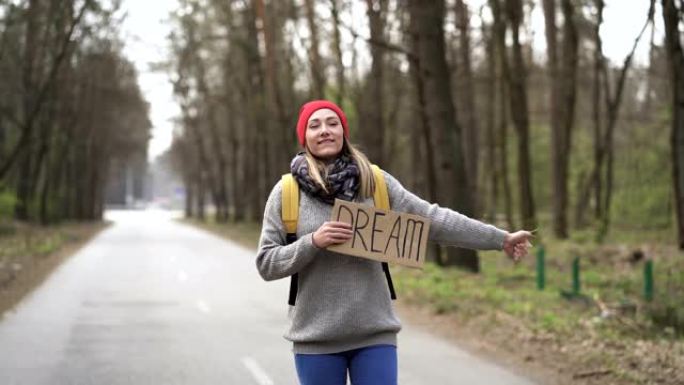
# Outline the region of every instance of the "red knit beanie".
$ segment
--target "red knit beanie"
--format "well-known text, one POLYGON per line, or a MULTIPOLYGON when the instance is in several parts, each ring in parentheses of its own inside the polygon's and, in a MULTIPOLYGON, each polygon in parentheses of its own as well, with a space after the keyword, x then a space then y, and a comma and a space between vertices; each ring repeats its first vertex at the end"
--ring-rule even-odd
POLYGON ((349 130, 346 117, 341 108, 331 101, 325 100, 316 100, 305 103, 300 109, 297 125, 297 133, 299 141, 302 147, 305 147, 305 134, 308 120, 314 112, 320 109, 328 108, 337 114, 343 127, 345 138, 349 139, 349 130))

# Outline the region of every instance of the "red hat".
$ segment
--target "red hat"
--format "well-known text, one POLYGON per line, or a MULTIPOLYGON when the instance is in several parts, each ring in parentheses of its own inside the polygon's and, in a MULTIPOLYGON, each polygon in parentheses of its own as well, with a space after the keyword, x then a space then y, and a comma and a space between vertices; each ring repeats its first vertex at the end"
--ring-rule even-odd
POLYGON ((297 125, 297 133, 300 144, 304 147, 305 145, 305 133, 308 120, 315 111, 326 108, 335 112, 339 117, 344 130, 344 134, 345 138, 349 139, 349 130, 346 117, 341 108, 331 101, 325 100, 316 100, 305 103, 300 109, 297 125))

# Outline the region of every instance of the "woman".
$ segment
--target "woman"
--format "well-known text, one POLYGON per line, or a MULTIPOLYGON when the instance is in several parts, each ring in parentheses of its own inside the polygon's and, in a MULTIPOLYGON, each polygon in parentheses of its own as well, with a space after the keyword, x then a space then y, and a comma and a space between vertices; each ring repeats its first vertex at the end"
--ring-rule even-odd
MULTIPOLYGON (((286 245, 286 231, 281 219, 281 181, 276 184, 267 200, 256 262, 260 274, 266 280, 280 279, 298 273, 297 305, 290 307, 291 327, 284 337, 292 342, 298 376, 302 385, 324 384, 329 385, 346 384, 347 371, 353 384, 393 385, 397 383, 397 365, 396 342, 401 325, 393 310, 385 276, 378 262, 327 251, 325 247, 346 242, 353 235, 349 224, 329 220, 335 198, 373 205, 374 178, 368 159, 349 142, 349 129, 344 112, 331 101, 319 100, 305 103, 300 110, 297 126, 298 139, 304 149, 291 161, 291 171, 300 188, 300 210, 296 242, 286 245)), ((429 239, 440 244, 483 250, 503 250, 516 261, 527 253, 532 235, 526 231, 511 233, 467 217, 452 210, 428 203, 405 189, 393 176, 383 171, 392 210, 420 215, 431 219, 429 239)))

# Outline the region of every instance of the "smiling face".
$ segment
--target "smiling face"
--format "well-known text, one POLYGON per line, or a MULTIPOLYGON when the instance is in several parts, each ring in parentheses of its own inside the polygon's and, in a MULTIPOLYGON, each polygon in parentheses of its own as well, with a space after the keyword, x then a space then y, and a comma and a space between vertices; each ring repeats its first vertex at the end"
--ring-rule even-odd
POLYGON ((310 152, 316 157, 323 160, 331 160, 337 157, 342 150, 343 144, 344 130, 339 117, 333 110, 325 108, 316 111, 310 116, 307 122, 305 138, 307 146, 310 152))

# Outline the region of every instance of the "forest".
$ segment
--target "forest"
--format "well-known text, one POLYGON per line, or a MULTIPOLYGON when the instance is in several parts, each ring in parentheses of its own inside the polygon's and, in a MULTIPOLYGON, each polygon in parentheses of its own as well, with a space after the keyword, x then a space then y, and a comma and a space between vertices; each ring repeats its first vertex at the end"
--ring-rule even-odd
POLYGON ((148 117, 148 106, 139 89, 136 68, 122 53, 123 42, 119 33, 119 3, 99 0, 49 0, 10 1, 4 0, 0 2, 0 221, 14 220, 45 225, 71 220, 101 220, 104 209, 105 188, 110 168, 116 160, 134 156, 145 156, 151 127, 148 117))
MULTIPOLYGON (((628 22, 639 26, 634 36, 623 36, 631 43, 619 60, 610 60, 603 51, 602 27, 620 20, 604 20, 604 0, 557 0, 419 1, 415 0, 237 1, 183 0, 173 18, 172 53, 168 66, 181 109, 170 154, 186 185, 186 216, 205 219, 205 205, 212 203, 216 222, 259 222, 266 196, 299 149, 294 132, 297 110, 306 100, 326 98, 339 103, 349 116, 352 142, 359 144, 370 160, 392 173, 409 189, 425 199, 511 230, 538 229, 540 237, 603 241, 613 232, 627 232, 684 246, 682 156, 684 149, 682 114, 682 57, 681 41, 682 5, 670 0, 643 2, 643 15, 628 22), (543 16, 543 28, 535 31, 531 23, 536 12, 543 16), (545 49, 534 47, 534 33, 544 34, 545 49), (638 47, 647 52, 647 60, 638 62, 633 58, 638 47)), ((434 254, 438 263, 478 270, 478 258, 473 250, 447 249, 434 254)))

